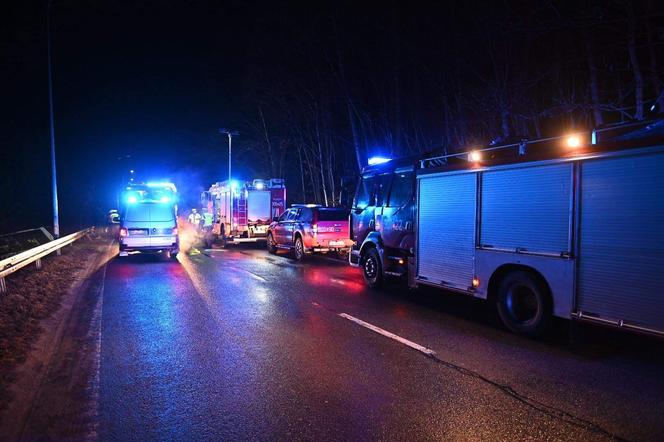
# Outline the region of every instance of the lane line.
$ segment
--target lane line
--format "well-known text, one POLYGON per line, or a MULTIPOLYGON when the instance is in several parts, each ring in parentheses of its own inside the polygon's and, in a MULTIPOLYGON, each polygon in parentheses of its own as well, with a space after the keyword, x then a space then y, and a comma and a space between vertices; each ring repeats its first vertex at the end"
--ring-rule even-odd
POLYGON ((399 336, 381 328, 354 317, 345 313, 339 313, 338 316, 342 317, 373 331, 387 337, 397 341, 418 351, 430 357, 437 355, 434 351, 409 340, 399 336))
POLYGON ((262 282, 267 282, 267 279, 255 273, 248 270, 243 269, 244 271, 245 272, 255 279, 262 282))

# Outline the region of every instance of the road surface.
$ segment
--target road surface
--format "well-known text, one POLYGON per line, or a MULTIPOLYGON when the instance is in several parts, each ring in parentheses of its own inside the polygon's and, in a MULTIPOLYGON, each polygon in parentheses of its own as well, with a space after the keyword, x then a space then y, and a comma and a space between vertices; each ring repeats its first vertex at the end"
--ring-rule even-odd
POLYGON ((661 345, 647 341, 658 354, 643 354, 644 341, 615 335, 610 339, 600 337, 576 350, 561 336, 540 343, 512 335, 501 328, 492 310, 472 300, 434 291, 411 293, 404 289, 382 292, 365 289, 359 271, 341 262, 316 257, 303 263, 244 247, 181 256, 176 263, 142 256, 109 262, 106 272, 102 303, 98 401, 98 436, 102 439, 252 439, 437 440, 444 439, 483 440, 549 439, 604 440, 613 438, 642 439, 656 438, 664 428, 664 382, 661 345))
POLYGON ((143 255, 110 261, 98 276, 102 282, 97 312, 99 336, 88 342, 97 352, 91 387, 86 388, 87 419, 94 422, 86 437, 104 440, 303 440, 656 440, 664 432, 664 354, 662 342, 593 328, 580 330, 582 338, 571 345, 560 328, 542 342, 512 335, 501 327, 494 311, 482 302, 433 290, 408 290, 375 291, 365 288, 359 271, 340 261, 315 256, 298 263, 281 254, 275 257, 259 249, 246 246, 180 256, 178 263, 143 255))

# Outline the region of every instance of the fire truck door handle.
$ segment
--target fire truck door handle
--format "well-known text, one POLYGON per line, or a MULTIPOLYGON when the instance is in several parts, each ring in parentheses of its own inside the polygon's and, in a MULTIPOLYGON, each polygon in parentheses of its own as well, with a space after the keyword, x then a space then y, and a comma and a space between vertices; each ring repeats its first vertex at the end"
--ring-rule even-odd
POLYGON ((374 227, 375 223, 375 220, 373 219, 371 219, 368 224, 369 227, 374 227))

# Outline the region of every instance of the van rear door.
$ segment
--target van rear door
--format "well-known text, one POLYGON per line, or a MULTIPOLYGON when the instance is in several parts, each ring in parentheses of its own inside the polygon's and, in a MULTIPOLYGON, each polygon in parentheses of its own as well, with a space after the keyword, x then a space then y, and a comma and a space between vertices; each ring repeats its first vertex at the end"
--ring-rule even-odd
POLYGON ((161 246, 170 245, 175 242, 174 237, 173 230, 176 226, 175 209, 173 205, 158 203, 150 204, 150 230, 151 246, 161 246))

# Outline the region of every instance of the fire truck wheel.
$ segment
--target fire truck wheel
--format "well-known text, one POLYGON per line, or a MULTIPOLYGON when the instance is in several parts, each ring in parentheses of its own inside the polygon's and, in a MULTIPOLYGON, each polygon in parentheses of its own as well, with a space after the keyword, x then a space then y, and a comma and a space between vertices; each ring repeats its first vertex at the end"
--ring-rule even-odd
POLYGON ((267 249, 270 254, 275 254, 277 253, 277 249, 273 238, 272 233, 269 233, 267 237, 267 249))
POLYGON ((379 253, 373 246, 366 251, 363 257, 362 261, 363 275, 365 283, 372 288, 378 288, 382 287, 383 281, 382 265, 379 253))
POLYGON ((224 248, 226 247, 226 242, 225 229, 223 225, 222 225, 220 230, 220 234, 218 237, 218 242, 221 247, 224 248))
POLYGON ((506 276, 499 285, 497 296, 497 307, 501 320, 512 332, 532 337, 540 335, 545 329, 551 314, 551 304, 548 291, 543 283, 531 273, 526 271, 514 271, 506 276))
POLYGON ((301 261, 304 257, 304 248, 302 238, 298 235, 295 240, 293 252, 293 258, 297 261, 301 261))

